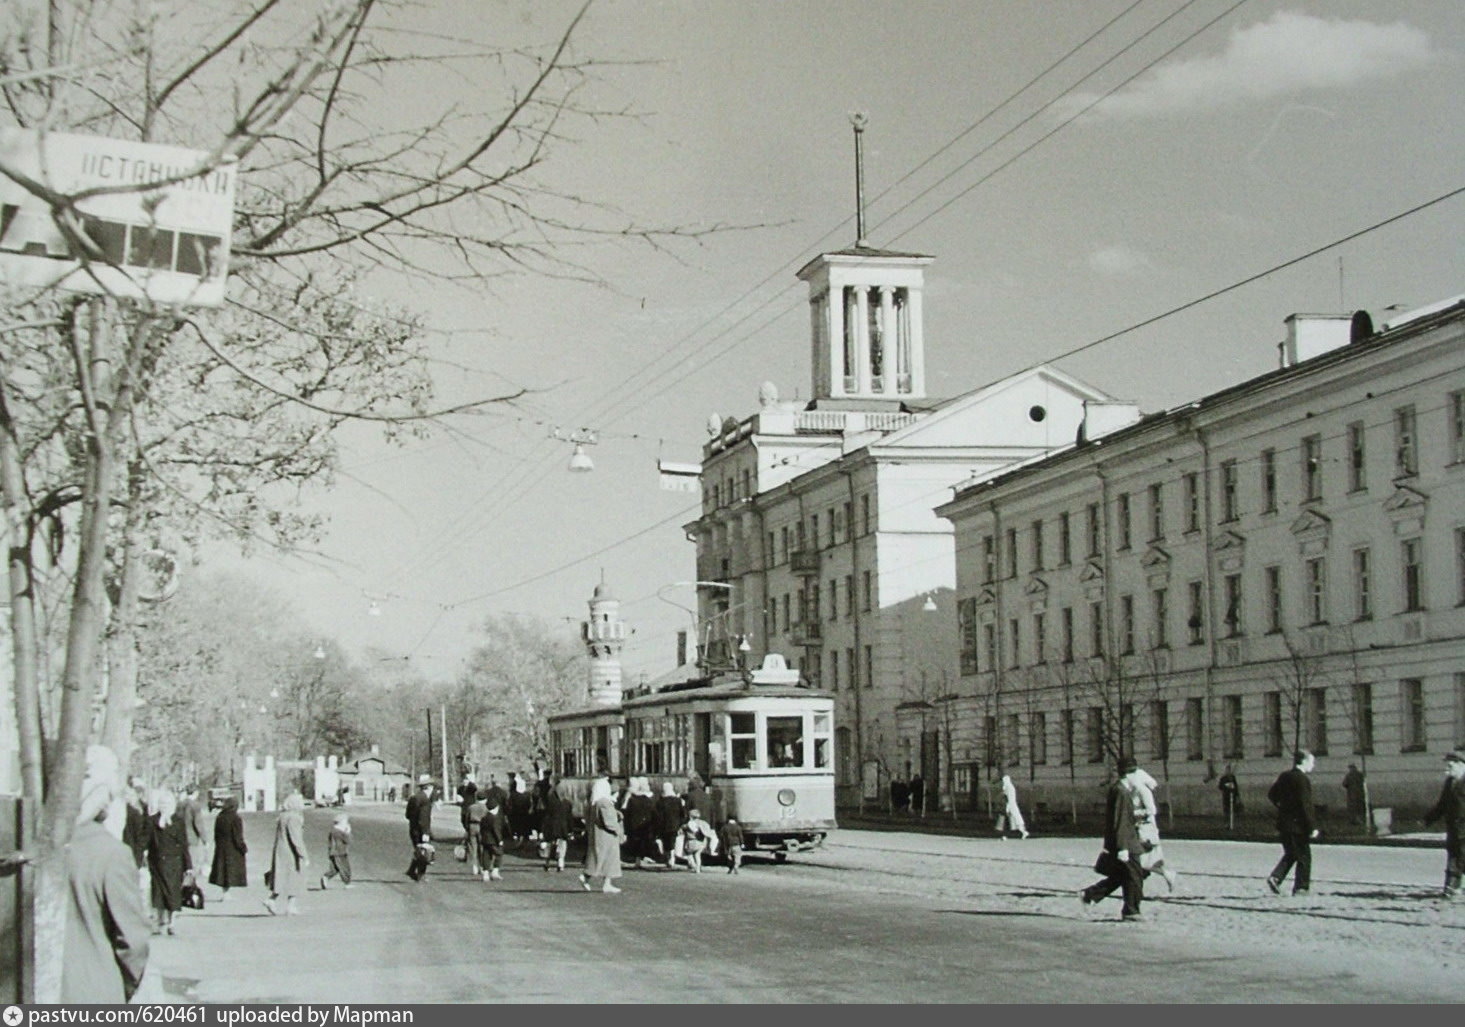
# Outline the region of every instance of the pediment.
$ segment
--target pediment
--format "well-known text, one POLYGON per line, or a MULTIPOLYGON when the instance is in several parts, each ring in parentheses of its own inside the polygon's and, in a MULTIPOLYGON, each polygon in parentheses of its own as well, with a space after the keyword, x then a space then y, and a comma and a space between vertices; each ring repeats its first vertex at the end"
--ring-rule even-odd
POLYGON ((1032 575, 1029 579, 1024 589, 1025 595, 1031 598, 1045 598, 1049 590, 1049 587, 1044 579, 1037 575, 1032 575))
POLYGON ((1140 559, 1141 566, 1147 571, 1151 572, 1168 570, 1171 562, 1171 556, 1164 548, 1151 545, 1140 559))
POLYGON ((1331 527, 1331 519, 1316 510, 1306 509, 1292 523, 1290 530, 1294 535, 1299 537, 1318 533, 1327 533, 1331 527))
POLYGON ((1394 493, 1383 503, 1384 509, 1391 514, 1422 514, 1427 502, 1427 495, 1407 485, 1396 485, 1394 493))
POLYGON ((1104 572, 1102 567, 1097 560, 1088 560, 1079 575, 1079 582, 1086 584, 1095 582, 1102 584, 1104 580, 1104 572))
POLYGON ((974 598, 977 606, 987 606, 994 605, 997 599, 996 594, 992 588, 983 588, 978 592, 974 598))
POLYGON ((1237 552, 1244 550, 1246 542, 1245 537, 1232 530, 1228 530, 1223 532, 1218 536, 1213 544, 1213 550, 1218 553, 1231 552, 1237 552))

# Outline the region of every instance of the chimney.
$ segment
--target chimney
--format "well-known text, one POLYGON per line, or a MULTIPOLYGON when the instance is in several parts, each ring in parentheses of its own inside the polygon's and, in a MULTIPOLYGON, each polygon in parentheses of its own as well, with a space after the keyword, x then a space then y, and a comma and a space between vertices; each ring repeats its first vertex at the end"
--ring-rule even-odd
POLYGON ((1292 314, 1284 320, 1288 335, 1279 345, 1281 367, 1285 368, 1364 339, 1373 334, 1372 320, 1365 310, 1350 314, 1292 314))
POLYGON ((370 747, 370 754, 373 756, 380 756, 380 749, 379 744, 373 743, 370 747))
POLYGON ((680 630, 676 632, 676 666, 679 667, 683 666, 687 663, 688 651, 687 647, 688 643, 688 634, 686 630, 680 630))
POLYGON ((1138 405, 1125 401, 1107 401, 1085 400, 1083 404, 1083 418, 1078 431, 1078 442, 1091 442, 1108 434, 1138 422, 1142 417, 1138 405))

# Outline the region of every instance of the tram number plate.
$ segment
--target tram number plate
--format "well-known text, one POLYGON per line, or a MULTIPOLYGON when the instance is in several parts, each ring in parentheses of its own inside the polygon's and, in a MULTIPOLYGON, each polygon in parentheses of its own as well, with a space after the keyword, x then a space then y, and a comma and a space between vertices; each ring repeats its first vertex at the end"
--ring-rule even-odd
POLYGON ((781 817, 784 819, 792 819, 796 817, 796 808, 792 806, 788 806, 781 809, 781 817))

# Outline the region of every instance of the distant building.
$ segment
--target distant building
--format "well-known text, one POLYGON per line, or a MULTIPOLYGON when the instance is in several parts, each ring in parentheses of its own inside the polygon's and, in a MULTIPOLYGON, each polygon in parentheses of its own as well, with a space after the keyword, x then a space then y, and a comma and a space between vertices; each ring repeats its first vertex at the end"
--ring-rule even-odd
POLYGON ((1256 800, 1298 745, 1318 754, 1317 801, 1342 809, 1341 779, 1349 761, 1366 765, 1373 804, 1414 806, 1434 799, 1443 751, 1465 741, 1465 302, 1454 300, 1395 320, 1376 333, 1367 315, 1289 317, 1280 368, 1094 440, 1083 441, 999 475, 973 479, 936 511, 955 527, 957 626, 949 643, 958 672, 949 697, 899 714, 903 742, 940 729, 941 776, 954 782, 959 805, 973 802, 981 780, 1012 766, 1029 802, 1090 804, 1119 753, 1131 754, 1168 784, 1178 810, 1220 810, 1213 780, 1228 761, 1256 800))
POLYGON ((407 769, 388 760, 380 754, 378 745, 373 744, 368 754, 359 756, 336 769, 341 788, 345 790, 346 802, 384 802, 394 795, 399 800, 403 799, 412 789, 411 777, 407 769))

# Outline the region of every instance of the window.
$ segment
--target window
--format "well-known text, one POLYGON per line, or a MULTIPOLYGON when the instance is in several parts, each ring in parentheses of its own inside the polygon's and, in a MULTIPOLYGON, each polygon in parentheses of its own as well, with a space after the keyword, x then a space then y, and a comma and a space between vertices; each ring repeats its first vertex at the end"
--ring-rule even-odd
POLYGON ((1034 663, 1039 665, 1046 664, 1046 618, 1044 613, 1039 612, 1033 615, 1033 627, 1034 663))
POLYGON ((1352 707, 1354 735, 1354 753, 1366 755, 1374 753, 1373 703, 1372 686, 1368 683, 1355 683, 1352 687, 1352 707))
POLYGON ((1237 460, 1223 461, 1220 466, 1221 522, 1235 521, 1239 515, 1239 499, 1238 490, 1239 486, 1237 460))
POLYGON ((809 653, 807 666, 805 670, 806 676, 815 688, 822 688, 823 678, 822 670, 823 664, 823 655, 821 651, 815 650, 809 653))
POLYGON ((780 532, 781 545, 780 550, 781 555, 778 562, 783 562, 788 559, 790 551, 790 528, 786 525, 781 527, 780 532))
POLYGON ((1272 635, 1283 631, 1283 593, 1280 566, 1273 565, 1264 568, 1267 609, 1267 632, 1272 635))
POLYGON ((1096 557, 1100 555, 1101 540, 1101 521, 1099 504, 1093 503, 1086 507, 1086 517, 1088 552, 1088 557, 1096 557))
POLYGON ((1369 548, 1360 548, 1353 551, 1353 570, 1356 619, 1361 621, 1372 619, 1371 576, 1371 556, 1369 548))
POLYGON ((981 543, 983 583, 993 583, 996 575, 996 563, 995 540, 994 536, 984 536, 981 543))
POLYGON ((1042 711, 1035 711, 1032 715, 1029 735, 1030 761, 1032 765, 1046 765, 1047 759, 1046 714, 1042 711))
POLYGON ((1224 710, 1224 738, 1223 755, 1229 759, 1238 759, 1244 757, 1244 726, 1242 697, 1238 695, 1228 695, 1223 698, 1224 710))
POLYGON ((861 517, 861 535, 870 535, 872 526, 871 513, 871 503, 869 494, 865 494, 860 497, 861 517))
POLYGON ((1170 751, 1169 705, 1165 700, 1151 700, 1150 705, 1150 733, 1153 757, 1162 762, 1168 760, 1170 751))
POLYGON ((1416 422, 1415 408, 1412 404, 1394 410, 1395 446, 1396 459, 1395 466, 1396 477, 1414 476, 1418 473, 1416 422))
POLYGON ((1019 715, 1015 713, 1009 713, 1004 719, 1004 736, 1003 749, 1010 759, 1014 760, 1020 758, 1021 750, 1020 724, 1019 715))
POLYGON ((1305 696, 1305 705, 1308 746, 1315 755, 1326 755, 1328 751, 1328 734, 1326 696, 1326 688, 1309 688, 1305 696))
POLYGON ((995 670, 998 666, 997 655, 997 646, 995 625, 989 622, 982 625, 983 643, 983 649, 985 656, 985 664, 989 671, 995 670))
POLYGON ((838 692, 840 687, 840 665, 839 654, 837 650, 833 650, 828 653, 827 661, 829 669, 829 682, 831 691, 838 692))
POLYGON ((1280 756, 1283 749, 1282 698, 1281 691, 1270 691, 1263 694, 1265 743, 1264 756, 1280 756))
POLYGON ((1196 532, 1200 530, 1200 510, 1199 477, 1197 473, 1192 472, 1184 475, 1183 480, 1183 495, 1185 515, 1185 533, 1196 532))
MULTIPOLYGON (((829 508, 826 512, 826 521, 828 546, 832 547, 837 543, 836 520, 834 508, 829 508)), ((815 531, 815 546, 818 547, 817 536, 817 514, 814 515, 815 531)))
POLYGON ((801 768, 805 766, 805 742, 802 716, 778 716, 768 715, 765 722, 765 740, 769 766, 775 768, 801 768))
POLYGON ((1075 722, 1074 711, 1070 708, 1065 708, 1060 713, 1060 730, 1061 760, 1064 765, 1073 765, 1075 758, 1075 722))
POLYGON ((781 624, 783 632, 788 632, 791 625, 791 601, 789 593, 784 593, 781 598, 781 624))
POLYGON ((1066 511, 1059 514, 1058 527, 1059 566, 1070 566, 1072 558, 1070 515, 1066 511))
POLYGON ((1267 513, 1276 512, 1277 504, 1276 451, 1270 448, 1262 451, 1260 471, 1261 478, 1262 510, 1267 513))
POLYGON ((1447 400, 1450 462, 1455 463, 1465 462, 1465 390, 1450 393, 1447 400))
POLYGON ((874 605, 874 587, 873 583, 872 572, 868 571, 862 571, 862 609, 865 611, 871 611, 874 605))
POLYGON ((766 541, 766 553, 765 558, 767 566, 771 567, 777 564, 776 537, 774 531, 768 531, 766 541))
POLYGON ((1103 707, 1089 707, 1086 712, 1086 746, 1088 763, 1103 763, 1105 756, 1103 714, 1103 707))
POLYGON ((1326 586, 1326 571, 1324 558, 1318 557, 1306 561, 1305 565, 1307 589, 1306 595, 1308 620, 1311 625, 1325 624, 1327 619, 1326 586))
POLYGON ((873 649, 872 645, 865 645, 863 648, 863 686, 867 689, 873 688, 874 684, 873 663, 873 649))
POLYGON ((1304 438, 1301 443, 1301 468, 1303 491, 1303 501, 1312 501, 1320 499, 1322 494, 1321 435, 1312 435, 1304 438))
POLYGON ((1204 700, 1198 696, 1186 699, 1187 760, 1196 761, 1204 759, 1204 700))
POLYGON ((845 600, 844 605, 847 618, 853 616, 856 601, 854 579, 853 573, 845 576, 844 581, 844 586, 845 600))
POLYGON ((1347 426, 1348 463, 1349 471, 1349 491, 1358 491, 1367 489, 1365 437, 1365 425, 1361 422, 1354 422, 1347 426))
POLYGON ((1400 681, 1401 752, 1423 752, 1427 746, 1427 741, 1422 681, 1416 678, 1407 678, 1400 681))
POLYGON ((845 649, 846 677, 849 688, 853 690, 859 687, 858 669, 856 665, 856 655, 854 647, 849 647, 845 649))
POLYGON ((1224 575, 1223 582, 1225 609, 1224 621, 1227 637, 1237 637, 1243 634, 1243 612, 1241 575, 1237 573, 1224 575))
POLYGON ((1096 657, 1102 657, 1105 651, 1104 640, 1105 631, 1102 602, 1092 602, 1090 606, 1090 655, 1096 657))
POLYGON ((1187 608, 1187 625, 1189 632, 1189 641, 1191 645, 1204 644, 1204 604, 1203 581, 1188 581, 1187 588, 1188 603, 1187 608))
POLYGON ((1168 625, 1169 618, 1168 607, 1168 589, 1161 588, 1152 590, 1152 609, 1153 625, 1152 648, 1169 648, 1168 625))
POLYGON ((1116 507, 1116 540, 1115 547, 1119 550, 1128 550, 1131 546, 1131 511, 1130 494, 1122 493, 1117 496, 1116 507))
POLYGON ((1121 647, 1120 652, 1124 655, 1134 654, 1135 648, 1134 613, 1134 606, 1133 595, 1125 595, 1119 596, 1119 626, 1121 647))
POLYGON ((832 577, 828 582, 828 590, 829 602, 828 619, 832 622, 837 620, 839 615, 838 588, 838 580, 832 577))
POLYGON ((1039 519, 1033 521, 1031 525, 1031 544, 1032 570, 1035 572, 1043 570, 1045 566, 1044 559, 1044 544, 1043 521, 1039 519))
POLYGON ((1074 632, 1073 611, 1072 607, 1061 607, 1060 612, 1062 659, 1065 664, 1074 662, 1074 632))
POLYGON ((821 590, 818 581, 813 581, 809 587, 806 599, 807 605, 804 619, 806 623, 816 625, 820 622, 821 590))
POLYGON ((854 509, 853 500, 844 502, 842 507, 843 519, 843 524, 842 529, 845 533, 846 540, 852 538, 855 530, 854 509))
POLYGON ((961 675, 970 675, 978 673, 976 602, 974 598, 965 598, 958 601, 957 606, 959 642, 959 667, 961 675))
POLYGON ((1018 573, 1017 532, 1015 528, 1008 528, 1005 533, 1004 544, 1004 554, 1006 570, 1005 575, 1008 579, 1017 577, 1018 573))
POLYGON ((1125 755, 1132 755, 1136 754, 1135 736, 1136 732, 1136 711, 1133 703, 1124 703, 1120 709, 1120 735, 1119 744, 1120 752, 1125 755))
POLYGON ((750 712, 728 713, 728 729, 730 745, 731 769, 738 770, 757 769, 757 745, 756 714, 750 712))
POLYGON ((1009 618, 1008 625, 1007 643, 1008 647, 1006 665, 1009 669, 1016 668, 1020 665, 1020 625, 1017 618, 1009 618))
POLYGON ((987 766, 992 767, 998 765, 1000 754, 1000 739, 997 732, 997 722, 995 717, 989 715, 984 717, 983 728, 983 739, 986 747, 985 758, 987 766))
POLYGON ((1163 488, 1161 483, 1153 483, 1149 487, 1150 541, 1164 540, 1165 536, 1163 496, 1163 488))
POLYGON ((826 712, 814 712, 812 716, 812 725, 814 768, 827 768, 831 766, 832 748, 831 715, 826 712))
POLYGON ((1416 612, 1424 609, 1422 554, 1422 539, 1405 539, 1401 544, 1401 564, 1404 608, 1405 612, 1416 612))

